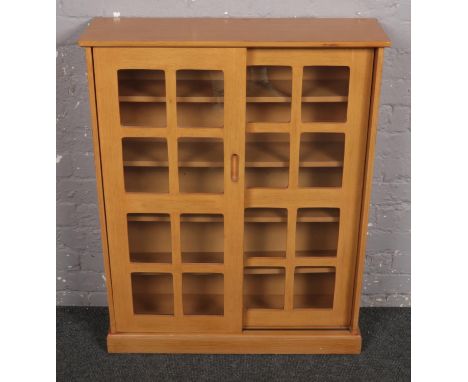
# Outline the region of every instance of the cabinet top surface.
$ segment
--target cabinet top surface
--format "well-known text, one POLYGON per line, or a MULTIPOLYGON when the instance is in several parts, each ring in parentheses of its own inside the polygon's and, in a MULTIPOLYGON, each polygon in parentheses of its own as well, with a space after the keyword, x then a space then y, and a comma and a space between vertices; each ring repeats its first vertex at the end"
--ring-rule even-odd
POLYGON ((376 19, 340 18, 341 19, 311 18, 269 19, 208 18, 94 18, 79 39, 79 46, 86 46, 100 47, 109 46, 175 46, 250 47, 390 47, 390 41, 376 19))

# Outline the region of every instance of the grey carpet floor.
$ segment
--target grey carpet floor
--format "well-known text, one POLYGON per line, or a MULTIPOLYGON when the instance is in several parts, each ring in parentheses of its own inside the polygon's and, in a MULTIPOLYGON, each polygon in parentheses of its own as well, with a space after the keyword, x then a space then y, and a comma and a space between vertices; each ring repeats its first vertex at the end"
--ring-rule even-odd
POLYGON ((410 381, 410 308, 361 308, 361 327, 363 338, 363 352, 359 355, 210 355, 133 354, 107 354, 105 340, 108 329, 108 316, 106 308, 86 307, 57 307, 57 381, 304 381, 410 381))

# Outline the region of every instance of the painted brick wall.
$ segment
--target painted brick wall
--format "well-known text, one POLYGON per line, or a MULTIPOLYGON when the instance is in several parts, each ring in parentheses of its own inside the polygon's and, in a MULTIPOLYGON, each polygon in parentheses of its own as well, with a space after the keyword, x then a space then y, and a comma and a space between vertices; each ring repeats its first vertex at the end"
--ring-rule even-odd
POLYGON ((392 40, 394 46, 386 51, 381 102, 379 132, 368 238, 367 261, 363 297, 363 306, 410 306, 410 0, 343 0, 339 1, 319 0, 248 0, 244 1, 224 0, 73 0, 57 0, 57 164, 57 305, 106 305, 105 280, 103 272, 90 121, 84 51, 75 45, 76 39, 93 16, 112 16, 114 11, 119 11, 121 16, 156 17, 377 17, 392 40))

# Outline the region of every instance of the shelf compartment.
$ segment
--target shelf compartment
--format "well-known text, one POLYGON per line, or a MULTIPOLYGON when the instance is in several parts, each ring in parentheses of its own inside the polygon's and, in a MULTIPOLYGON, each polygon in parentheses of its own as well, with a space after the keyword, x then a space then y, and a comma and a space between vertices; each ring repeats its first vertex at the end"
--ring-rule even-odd
POLYGON ((308 123, 309 122, 346 122, 347 118, 347 102, 319 102, 313 103, 307 102, 309 103, 302 103, 302 107, 301 111, 302 117, 302 122, 308 123))
POLYGON ((345 101, 347 100, 349 88, 349 77, 350 71, 349 67, 343 66, 305 66, 303 73, 302 96, 303 98, 310 98, 311 103, 316 98, 324 99, 325 101, 332 102, 338 99, 345 101))
POLYGON ((244 305, 245 309, 284 309, 285 277, 285 272, 284 268, 244 268, 244 305))
POLYGON ((296 257, 336 257, 338 244, 339 228, 339 209, 323 209, 306 208, 298 210, 298 218, 296 226, 296 257), (318 214, 322 217, 327 216, 327 220, 320 222, 314 221, 311 217, 315 218, 318 214))
POLYGON ((245 210, 244 221, 251 223, 266 223, 287 222, 287 209, 271 208, 247 208, 245 210))
POLYGON ((347 114, 349 83, 349 67, 341 66, 305 66, 303 72, 301 118, 303 122, 336 122, 346 122, 347 118, 347 114))
POLYGON ((201 138, 179 138, 178 142, 179 188, 181 193, 223 193, 224 189, 224 153, 223 142, 221 139, 201 138))
POLYGON ((300 167, 343 167, 345 136, 343 133, 302 133, 300 139, 300 167))
POLYGON ((122 142, 123 158, 124 166, 131 167, 168 167, 168 153, 166 140, 162 138, 124 138, 122 142))
POLYGON ((287 188, 289 183, 289 168, 251 168, 245 168, 245 180, 246 188, 287 188))
POLYGON ((279 257, 284 258, 286 254, 287 228, 287 209, 249 208, 245 210, 244 237, 244 253, 247 258, 258 257, 279 257), (265 221, 265 215, 271 219, 273 216, 274 220, 265 221))
POLYGON ((183 263, 223 263, 224 259, 224 224, 223 215, 217 214, 182 214, 180 219, 181 221, 181 254, 183 263))
POLYGON ((224 315, 224 275, 215 273, 182 273, 182 289, 183 311, 184 315, 224 315))
POLYGON ((120 102, 120 121, 122 126, 127 127, 155 127, 159 128, 167 126, 166 115, 166 104, 163 102, 120 102))
POLYGON ((302 208, 298 209, 297 220, 298 222, 311 223, 317 223, 321 222, 322 223, 339 222, 340 218, 339 208, 302 208))
POLYGON ((177 102, 177 119, 179 127, 202 127, 221 128, 224 124, 224 108, 222 103, 211 103, 199 102, 195 103, 183 102, 177 102))
POLYGON ((335 285, 335 268, 329 267, 324 268, 306 267, 298 267, 295 269, 294 282, 294 292, 293 305, 294 309, 301 309, 322 308, 329 309, 333 308, 334 293, 335 285))
POLYGON ((144 102, 148 99, 156 99, 164 101, 166 96, 165 85, 165 76, 164 71, 160 70, 128 69, 122 69, 118 71, 118 79, 119 99, 133 101, 139 100, 144 102))
POLYGON ((245 182, 247 188, 265 187, 272 188, 287 188, 289 183, 289 134, 281 133, 249 133, 246 137, 246 159, 245 182))
POLYGON ((197 138, 179 138, 178 143, 178 159, 179 167, 210 167, 208 168, 217 167, 224 168, 224 158, 223 139, 197 138))
POLYGON ((282 167, 289 168, 289 134, 275 133, 249 133, 246 137, 246 167, 267 167, 280 168, 282 167))
POLYGON ((168 193, 169 191, 168 168, 158 167, 144 167, 124 166, 124 180, 126 192, 136 192, 159 193, 168 193))
POLYGON ((222 71, 210 70, 178 70, 176 74, 177 81, 176 85, 177 107, 177 122, 179 127, 204 127, 219 128, 224 126, 224 80, 222 71))
POLYGON ((220 97, 224 97, 224 77, 222 71, 214 70, 177 70, 176 75, 176 93, 177 97, 208 97, 206 98, 220 97))
POLYGON ((290 122, 291 118, 291 107, 290 103, 286 102, 247 102, 246 109, 246 122, 249 123, 261 122, 266 123, 286 123, 290 122))
POLYGON ((343 168, 341 167, 300 167, 299 172, 299 187, 303 188, 324 187, 332 187, 336 188, 342 186, 343 168))
POLYGON ((170 218, 168 214, 141 214, 129 214, 127 218, 130 261, 140 263, 171 263, 172 259, 171 250, 171 233, 170 218), (148 220, 138 220, 142 217, 148 220))
POLYGON ((187 167, 179 167, 179 188, 181 193, 207 193, 222 194, 224 190, 224 171, 222 167, 207 168, 187 167))
POLYGON ((132 273, 131 275, 133 306, 133 310, 135 314, 166 315, 174 315, 174 304, 173 287, 172 274, 166 273, 132 273))
POLYGON ((292 71, 291 67, 283 66, 247 66, 247 98, 251 97, 286 98, 284 97, 290 98, 292 91, 292 71))

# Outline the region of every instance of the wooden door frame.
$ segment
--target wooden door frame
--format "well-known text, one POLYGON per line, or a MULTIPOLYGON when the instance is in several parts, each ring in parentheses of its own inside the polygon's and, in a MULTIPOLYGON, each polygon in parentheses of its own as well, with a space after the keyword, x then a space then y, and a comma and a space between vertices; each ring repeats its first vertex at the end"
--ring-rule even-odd
MULTIPOLYGON (((259 309, 245 311, 244 328, 348 328, 351 321, 359 227, 361 219, 360 213, 362 186, 364 178, 365 150, 367 141, 367 134, 374 54, 373 49, 247 49, 247 65, 278 66, 293 67, 293 83, 291 113, 291 122, 287 124, 257 123, 246 124, 246 133, 275 132, 291 132, 290 145, 290 186, 288 190, 263 189, 247 189, 245 197, 245 207, 288 208, 288 234, 294 235, 297 209, 318 207, 340 208, 340 221, 338 251, 336 259, 316 261, 316 266, 327 266, 336 267, 334 303, 332 309, 292 309, 292 298, 295 266, 311 266, 309 259, 295 258, 294 249, 294 238, 289 239, 286 258, 281 264, 286 269, 285 284, 285 293, 291 295, 285 297, 285 309, 277 311, 270 309, 259 309), (350 75, 347 122, 342 123, 306 123, 301 121, 302 69, 305 66, 350 66, 350 75), (323 188, 300 189, 297 185, 299 166, 299 150, 300 134, 306 132, 333 132, 345 134, 345 148, 343 182, 341 189, 323 188)), ((280 265, 276 260, 271 262, 271 267, 280 265)), ((255 265, 255 261, 246 261, 250 266, 255 265)), ((262 266, 268 265, 266 261, 262 259, 262 266)))
POLYGON ((112 275, 112 294, 115 320, 114 331, 121 332, 221 332, 239 333, 242 329, 242 256, 234 256, 242 253, 243 221, 243 208, 244 188, 243 174, 244 158, 245 94, 245 71, 246 49, 239 48, 95 48, 93 52, 97 101, 101 160, 105 205, 110 206, 106 210, 106 225, 109 247, 109 271, 112 275), (223 129, 201 128, 178 128, 176 119, 175 73, 177 69, 223 70, 224 74, 225 100, 223 129), (164 70, 166 74, 167 104, 167 128, 134 127, 126 128, 120 126, 117 87, 117 70, 126 68, 164 70), (181 195, 178 190, 177 157, 177 138, 186 136, 193 137, 219 137, 224 139, 224 195, 199 194, 181 195), (169 167, 169 194, 155 194, 124 193, 122 148, 120 142, 123 137, 165 137, 168 143, 169 167), (205 266, 201 264, 182 264, 180 250, 180 213, 224 213, 225 237, 225 248, 224 264, 205 266), (147 263, 141 264, 130 262, 128 251, 126 213, 166 213, 171 215, 173 265, 170 270, 166 264, 147 263), (137 315, 133 314, 130 276, 131 272, 155 272, 172 273, 174 280, 174 316, 137 315), (198 273, 203 272, 224 273, 224 316, 183 316, 182 293, 182 272, 198 273), (239 156, 239 180, 233 183, 229 170, 233 153, 239 156), (229 235, 225 234, 229 226, 229 235))

